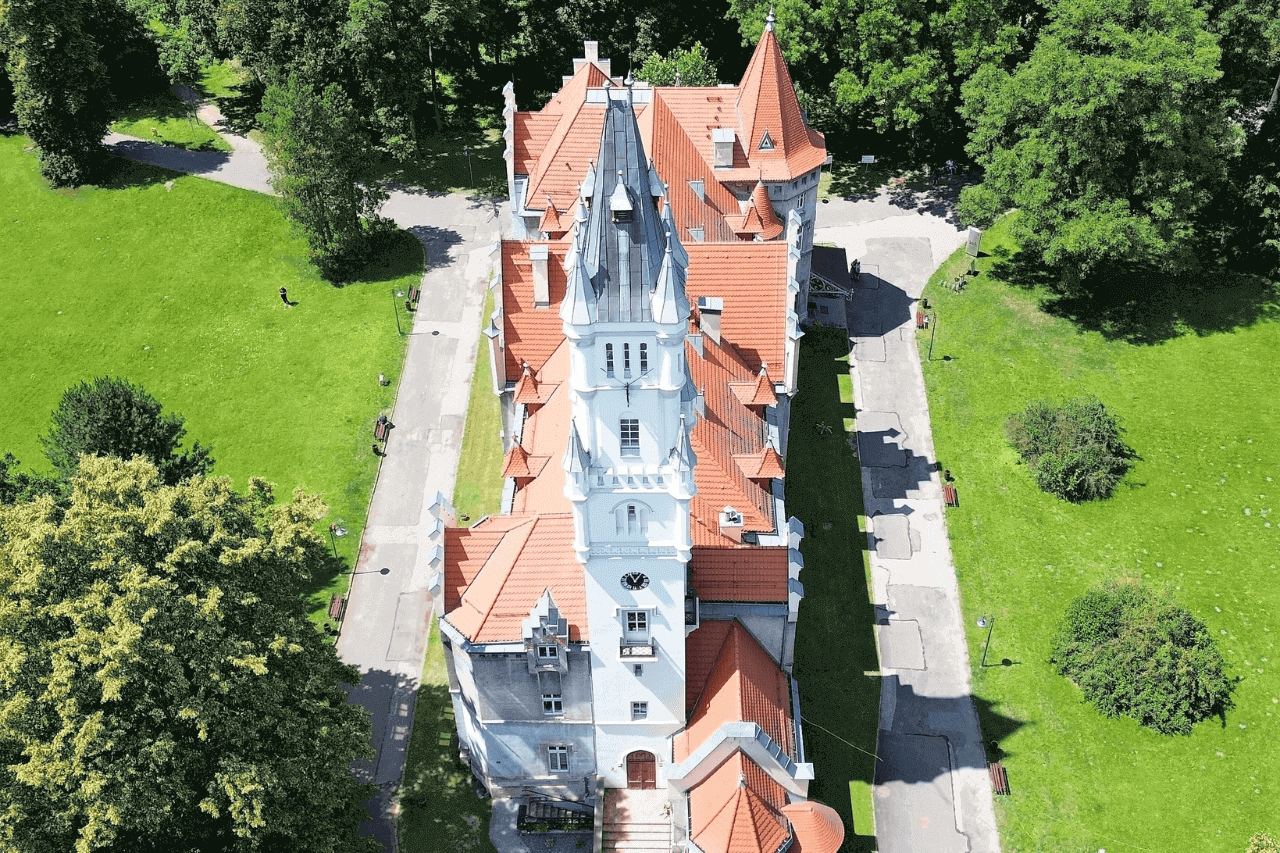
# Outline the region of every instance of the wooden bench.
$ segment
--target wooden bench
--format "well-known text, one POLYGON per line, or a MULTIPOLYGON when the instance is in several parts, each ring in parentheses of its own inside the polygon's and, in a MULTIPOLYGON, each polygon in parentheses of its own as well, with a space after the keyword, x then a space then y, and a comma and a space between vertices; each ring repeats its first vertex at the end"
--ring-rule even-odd
POLYGON ((389 421, 385 420, 380 420, 375 423, 374 433, 376 440, 386 442, 391 424, 389 421))
POLYGON ((943 493, 945 505, 953 507, 958 506, 958 494, 955 486, 950 483, 943 483, 943 493))
POLYGON ((923 311, 916 311, 916 329, 928 328, 928 315, 923 311))
POLYGON ((408 302, 415 305, 419 302, 420 296, 420 286, 414 286, 409 289, 408 296, 408 302))
POLYGON ((345 610, 346 600, 344 596, 332 595, 330 603, 328 613, 329 618, 335 620, 341 620, 345 610))
POLYGON ((1006 771, 1001 762, 996 762, 989 765, 989 773, 994 794, 1006 796, 1010 794, 1010 789, 1006 771))

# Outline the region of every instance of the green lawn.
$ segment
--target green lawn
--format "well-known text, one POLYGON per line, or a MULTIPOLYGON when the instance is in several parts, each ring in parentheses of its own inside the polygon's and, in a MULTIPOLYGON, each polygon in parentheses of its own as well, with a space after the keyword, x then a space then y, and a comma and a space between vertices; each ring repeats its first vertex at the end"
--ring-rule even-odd
MULTIPOLYGON (((500 400, 493 392, 488 339, 481 334, 471 388, 466 423, 455 484, 454 502, 460 519, 467 515, 472 525, 487 515, 499 513, 504 482, 501 476, 503 461, 503 448, 499 433, 502 428, 500 400)), ((493 291, 486 291, 485 304, 481 322, 482 328, 487 325, 494 303, 493 291)))
POLYGON ((472 788, 472 773, 460 763, 454 740, 456 729, 438 627, 433 619, 418 692, 403 784, 400 791, 400 849, 406 853, 496 853, 488 835, 492 801, 477 799, 472 788))
MULTIPOLYGON (((961 506, 948 510, 948 526, 962 593, 974 682, 986 740, 999 739, 1013 794, 996 800, 1004 851, 1243 851, 1253 832, 1280 829, 1280 648, 1280 541, 1272 511, 1280 497, 1280 404, 1275 391, 1280 325, 1260 319, 1276 308, 1255 301, 1265 287, 1232 287, 1198 296, 1205 306, 1170 312, 1156 292, 1147 303, 1151 313, 1182 317, 1157 344, 1132 344, 1123 324, 1091 331, 1043 310, 1062 303, 1043 289, 1011 286, 989 275, 997 264, 1006 276, 1019 265, 1000 260, 1015 250, 1006 219, 986 233, 980 276, 958 295, 938 284, 967 263, 960 252, 935 276, 926 293, 940 318, 933 360, 924 365, 937 454, 957 480, 961 506), (1103 719, 1047 661, 1051 639, 1067 603, 1094 583, 1121 576, 1165 584, 1218 638, 1233 675, 1240 677, 1235 708, 1181 738, 1158 735, 1128 719, 1103 719), (1034 398, 1062 398, 1085 393, 1096 395, 1125 421, 1125 439, 1140 458, 1111 500, 1075 506, 1040 492, 1003 438, 1004 418, 1034 398), (996 616, 987 669, 978 666, 986 633, 973 623, 984 612, 996 616), (1200 321, 1209 315, 1246 317, 1242 325, 1200 321)), ((929 334, 918 336, 923 358, 929 334)))
POLYGON ((190 150, 232 151, 231 146, 197 117, 195 107, 184 102, 166 88, 154 93, 139 95, 120 109, 118 117, 111 127, 113 131, 190 150))
POLYGON ((373 420, 393 401, 407 340, 397 335, 389 290, 418 282, 423 258, 418 240, 401 233, 362 282, 336 288, 320 280, 307 261, 305 243, 290 231, 273 198, 119 159, 107 185, 64 192, 47 189, 25 136, 0 137, 0 197, 5 214, 0 224, 0 269, 4 269, 4 298, 0 303, 0 371, 4 376, 4 405, 0 407, 0 452, 11 451, 26 465, 48 471, 38 442, 64 389, 82 380, 113 373, 141 383, 169 409, 185 416, 189 436, 213 446, 217 474, 229 476, 241 490, 254 474, 275 483, 283 499, 297 486, 321 494, 350 533, 337 542, 341 558, 310 589, 312 609, 322 612, 332 591, 345 590, 346 578, 338 575, 356 556, 377 465, 370 451, 373 420), (286 309, 276 292, 283 285, 296 305, 286 309), (377 373, 385 372, 391 385, 378 386, 377 373))
POLYGON ((389 182, 427 192, 467 192, 482 190, 502 197, 506 195, 506 172, 502 155, 504 144, 499 130, 491 129, 464 133, 450 132, 434 136, 423 136, 419 141, 420 156, 403 164, 386 157, 375 169, 375 176, 389 182))
POLYGON ((870 573, 859 461, 847 442, 855 406, 840 399, 848 376, 849 341, 842 329, 810 327, 800 345, 799 392, 794 398, 786 466, 786 510, 804 523, 806 534, 801 546, 806 565, 800 577, 805 589, 797 623, 795 678, 799 681, 807 759, 815 764, 816 780, 810 785, 810 796, 838 810, 848 830, 842 852, 875 850, 871 800, 880 690, 879 665, 873 632, 874 614, 869 593, 870 573), (818 430, 818 423, 833 427, 830 431, 818 430))

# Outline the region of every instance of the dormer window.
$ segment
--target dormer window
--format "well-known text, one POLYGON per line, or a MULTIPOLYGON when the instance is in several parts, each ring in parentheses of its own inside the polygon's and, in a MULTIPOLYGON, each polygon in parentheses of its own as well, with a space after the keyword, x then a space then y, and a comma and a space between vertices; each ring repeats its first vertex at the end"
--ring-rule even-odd
POLYGON ((609 205, 612 212, 612 218, 615 223, 623 223, 632 221, 633 208, 623 178, 623 174, 620 169, 617 174, 617 182, 609 200, 609 205))
POLYGON ((768 130, 766 129, 759 144, 759 150, 774 150, 775 146, 770 134, 768 130))
POLYGON ((540 661, 555 661, 558 657, 558 646, 554 645, 538 645, 537 650, 537 654, 540 661))

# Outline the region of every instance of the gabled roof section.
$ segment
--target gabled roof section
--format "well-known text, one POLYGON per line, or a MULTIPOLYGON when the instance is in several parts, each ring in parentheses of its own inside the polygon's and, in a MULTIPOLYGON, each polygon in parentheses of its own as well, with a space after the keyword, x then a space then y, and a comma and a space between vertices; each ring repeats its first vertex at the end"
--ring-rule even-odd
POLYGON ((762 364, 758 375, 753 383, 732 382, 729 386, 744 405, 753 406, 773 406, 777 404, 778 399, 772 383, 767 373, 767 364, 762 364))
POLYGON ((716 666, 706 683, 685 731, 676 736, 673 746, 675 759, 681 761, 694 751, 724 723, 741 721, 755 723, 790 755, 794 749, 788 680, 777 664, 740 622, 735 621, 731 625, 719 654, 716 666))
POLYGON ((781 547, 738 544, 726 538, 720 546, 694 545, 690 561, 691 583, 701 601, 788 602, 789 557, 787 548, 781 547))
POLYGON ((517 383, 513 399, 516 404, 537 405, 545 402, 540 392, 540 387, 536 378, 533 374, 527 361, 523 365, 521 377, 517 383))
POLYGON ((521 444, 528 450, 531 464, 535 461, 550 460, 552 465, 542 461, 532 481, 523 485, 515 495, 513 510, 517 512, 566 512, 570 509, 568 499, 564 497, 565 469, 560 463, 569 444, 571 413, 568 376, 570 371, 568 341, 563 341, 537 375, 541 388, 552 388, 544 404, 525 419, 521 434, 521 444))
POLYGON ((795 842, 791 849, 792 853, 836 853, 843 843, 845 836, 845 827, 838 813, 830 807, 812 800, 787 804, 780 809, 792 826, 795 842))
POLYGON ((521 444, 515 444, 505 456, 503 469, 501 474, 502 478, 535 478, 542 472, 551 456, 531 456, 521 444))
POLYGON ((549 242, 504 240, 501 245, 502 265, 502 312, 507 376, 520 376, 526 361, 536 373, 564 339, 562 322, 557 310, 564 297, 566 281, 563 263, 568 246, 566 242, 549 242), (548 246, 548 308, 535 308, 533 266, 529 255, 531 246, 548 246))
MULTIPOLYGON (((691 303, 704 296, 722 298, 724 303, 721 325, 722 339, 729 342, 753 375, 764 363, 784 365, 789 292, 787 286, 787 243, 780 241, 771 242, 699 243, 684 244, 689 256, 687 291, 691 303)), ((518 362, 509 375, 515 375, 519 368, 518 362)), ((734 378, 739 381, 750 381, 753 377, 734 378)))
POLYGON ((780 456, 774 449, 771 444, 766 444, 762 450, 756 453, 735 455, 734 459, 747 477, 751 479, 781 479, 785 477, 785 473, 780 456))
POLYGON ((445 571, 446 619, 473 643, 514 642, 522 639, 522 623, 545 590, 551 590, 563 617, 569 621, 569 639, 577 643, 587 638, 585 585, 581 566, 572 558, 573 524, 570 513, 492 516, 471 529, 445 528, 445 571))
MULTIPOLYGON (((720 650, 724 647, 726 637, 735 623, 730 621, 703 621, 700 626, 686 637, 686 714, 692 714, 709 678, 716 667, 720 650)), ((699 550, 695 548, 693 554, 696 560, 699 550)))
POLYGON ((691 840, 705 853, 775 853, 789 836, 789 828, 779 809, 785 804, 785 793, 782 787, 740 751, 735 751, 708 777, 690 790, 691 840))

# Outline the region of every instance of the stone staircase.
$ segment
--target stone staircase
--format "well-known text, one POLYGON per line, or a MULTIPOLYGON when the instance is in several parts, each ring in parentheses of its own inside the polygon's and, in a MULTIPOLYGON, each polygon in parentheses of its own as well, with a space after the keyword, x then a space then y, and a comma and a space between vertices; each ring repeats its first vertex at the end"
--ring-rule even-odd
POLYGON ((603 851, 622 853, 670 853, 671 847, 670 819, 667 812, 668 792, 664 790, 611 789, 606 791, 603 832, 603 851))

